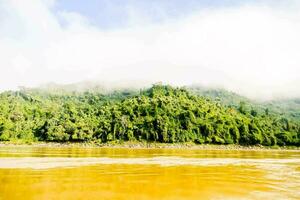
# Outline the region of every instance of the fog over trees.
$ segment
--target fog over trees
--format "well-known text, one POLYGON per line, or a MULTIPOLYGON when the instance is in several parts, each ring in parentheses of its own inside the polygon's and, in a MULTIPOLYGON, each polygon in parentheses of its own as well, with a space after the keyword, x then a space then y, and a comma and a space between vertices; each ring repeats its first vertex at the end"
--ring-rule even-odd
MULTIPOLYGON (((28 89, 0 93, 0 141, 23 141, 27 142, 38 141, 47 141, 64 142, 68 141, 79 142, 93 142, 100 143, 112 141, 142 141, 172 143, 179 142, 190 142, 199 143, 255 145, 259 144, 268 146, 275 145, 287 145, 300 146, 300 123, 299 110, 292 110, 286 109, 289 102, 280 107, 282 104, 263 104, 253 103, 237 95, 223 91, 204 91, 196 88, 175 88, 167 85, 157 84, 148 89, 140 90, 121 90, 107 93, 82 91, 78 92, 62 91, 58 92, 35 89, 28 89)), ((296 100, 294 104, 300 104, 296 100)))

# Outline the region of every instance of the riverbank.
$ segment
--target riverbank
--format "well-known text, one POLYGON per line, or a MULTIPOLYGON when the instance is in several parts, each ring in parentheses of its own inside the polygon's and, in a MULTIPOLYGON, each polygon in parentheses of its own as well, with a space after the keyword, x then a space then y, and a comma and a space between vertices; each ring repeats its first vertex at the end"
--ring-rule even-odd
POLYGON ((175 143, 169 144, 171 143, 139 142, 116 142, 100 143, 84 142, 80 143, 70 142, 63 143, 51 142, 37 142, 27 143, 16 141, 18 142, 0 142, 0 147, 16 146, 21 147, 51 147, 55 148, 72 147, 77 148, 75 147, 86 148, 121 148, 144 149, 148 149, 146 148, 153 149, 153 148, 160 149, 192 149, 215 150, 299 150, 300 152, 300 147, 290 146, 263 146, 259 145, 253 146, 245 146, 233 144, 227 145, 202 144, 188 143, 175 143))

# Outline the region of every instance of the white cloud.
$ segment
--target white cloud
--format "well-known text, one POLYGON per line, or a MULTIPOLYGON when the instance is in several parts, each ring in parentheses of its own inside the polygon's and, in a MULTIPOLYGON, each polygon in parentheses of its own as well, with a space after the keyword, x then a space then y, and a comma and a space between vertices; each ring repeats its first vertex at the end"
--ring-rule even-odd
POLYGON ((69 83, 91 79, 103 81, 137 80, 160 81, 179 85, 196 83, 219 86, 241 93, 250 97, 269 98, 275 96, 286 96, 291 97, 300 96, 300 11, 299 6, 281 7, 273 7, 257 4, 236 7, 205 10, 193 13, 187 17, 175 20, 170 19, 158 24, 142 24, 140 19, 137 26, 132 26, 132 19, 129 27, 117 30, 102 30, 90 24, 86 18, 78 13, 61 12, 55 15, 50 9, 54 4, 53 0, 42 1, 34 0, 23 1, 11 0, 5 0, 0 3, 0 89, 14 89, 19 85, 32 86, 48 82, 69 83), (57 18, 62 18, 66 24, 62 26, 57 18))

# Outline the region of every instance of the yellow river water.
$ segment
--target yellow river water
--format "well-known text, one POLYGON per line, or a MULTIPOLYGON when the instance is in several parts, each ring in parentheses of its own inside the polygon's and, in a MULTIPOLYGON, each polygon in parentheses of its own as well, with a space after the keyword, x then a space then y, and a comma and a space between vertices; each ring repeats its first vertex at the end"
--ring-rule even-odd
POLYGON ((300 199, 300 151, 232 150, 203 150, 181 149, 158 149, 94 148, 51 147, 0 147, 0 199, 81 199, 135 199, 139 200, 158 199, 271 199, 300 199))

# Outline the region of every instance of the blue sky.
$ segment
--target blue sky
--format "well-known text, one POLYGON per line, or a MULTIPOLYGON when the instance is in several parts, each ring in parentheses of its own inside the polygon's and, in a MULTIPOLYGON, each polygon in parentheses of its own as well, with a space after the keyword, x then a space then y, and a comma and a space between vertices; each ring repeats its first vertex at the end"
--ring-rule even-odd
POLYGON ((92 24, 104 29, 118 28, 126 26, 129 17, 128 8, 143 16, 148 18, 150 22, 155 23, 163 22, 166 19, 175 19, 186 16, 198 11, 205 9, 215 9, 225 7, 236 7, 241 5, 261 3, 262 4, 275 6, 278 5, 286 4, 289 0, 238 0, 85 0, 87 1, 79 0, 58 0, 54 7, 54 12, 64 11, 71 12, 75 12, 87 17, 92 24))

